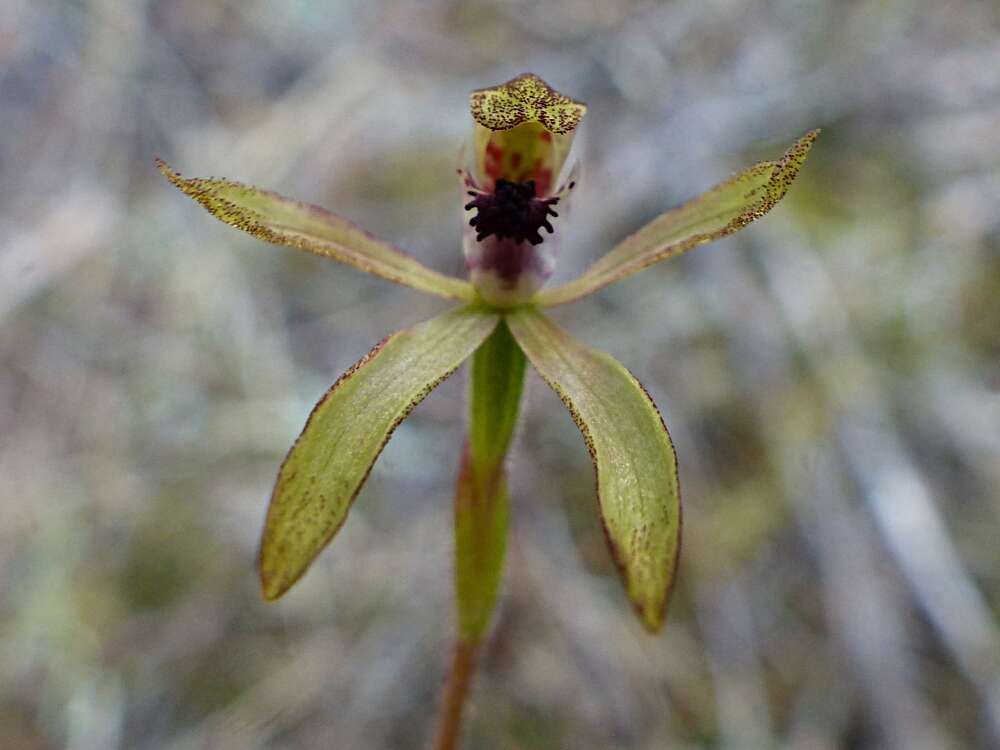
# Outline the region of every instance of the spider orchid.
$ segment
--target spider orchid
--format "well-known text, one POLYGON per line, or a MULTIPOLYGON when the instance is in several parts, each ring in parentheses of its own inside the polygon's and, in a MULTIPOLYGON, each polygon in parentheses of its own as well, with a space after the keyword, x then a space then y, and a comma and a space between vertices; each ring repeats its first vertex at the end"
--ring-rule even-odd
MULTIPOLYGON (((470 280, 444 276, 333 213, 252 187, 221 179, 186 179, 158 159, 159 168, 174 185, 222 221, 266 241, 319 254, 398 283, 461 303, 437 317, 387 337, 338 379, 316 405, 279 471, 264 526, 259 563, 264 598, 272 601, 288 591, 336 534, 377 458, 395 429, 427 394, 471 357, 468 427, 460 458, 455 503, 455 581, 459 638, 451 678, 467 684, 475 648, 487 632, 501 582, 508 522, 508 495, 504 463, 516 423, 526 364, 531 364, 565 404, 581 432, 594 465, 599 508, 609 547, 642 624, 651 632, 661 628, 678 563, 681 511, 676 456, 658 409, 640 383, 614 358, 581 343, 546 317, 543 309, 576 300, 656 263, 735 232, 767 213, 786 194, 819 131, 808 132, 775 161, 759 162, 689 202, 663 214, 618 244, 576 279, 553 289, 544 287, 555 266, 567 207, 577 179, 570 148, 587 106, 560 93, 533 74, 524 74, 496 87, 473 91, 470 99, 473 127, 471 159, 459 172, 465 194, 463 247, 470 280)), ((458 694, 459 713, 464 686, 453 686, 458 694)))

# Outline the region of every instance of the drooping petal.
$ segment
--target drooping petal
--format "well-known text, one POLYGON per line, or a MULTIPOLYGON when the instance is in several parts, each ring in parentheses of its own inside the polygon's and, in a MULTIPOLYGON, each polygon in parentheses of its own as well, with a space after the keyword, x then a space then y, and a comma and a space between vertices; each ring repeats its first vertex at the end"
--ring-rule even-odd
POLYGON ((427 267, 405 253, 378 239, 346 220, 319 207, 291 200, 274 193, 227 180, 217 179, 188 179, 173 170, 162 160, 156 160, 160 171, 180 190, 199 203, 218 219, 267 242, 294 247, 334 259, 358 269, 437 296, 465 301, 474 300, 474 290, 468 282, 442 274, 427 267))
POLYGON ((610 355, 590 348, 575 340, 535 308, 523 308, 507 316, 506 322, 527 357, 568 408, 583 435, 595 467, 601 515, 612 554, 621 572, 630 598, 648 631, 660 629, 675 575, 679 551, 681 511, 676 459, 671 440, 655 405, 637 380, 610 355))
POLYGON ((475 121, 474 144, 476 176, 486 190, 493 190, 496 180, 503 179, 513 182, 535 181, 539 197, 546 197, 554 187, 569 153, 577 127, 586 112, 586 105, 559 93, 535 74, 523 74, 498 86, 474 91, 470 96, 470 109, 475 121))
POLYGON ((303 430, 281 467, 268 511, 260 553, 260 573, 264 598, 275 600, 303 575, 313 560, 342 525, 351 504, 394 429, 429 392, 452 373, 489 336, 499 320, 496 315, 473 308, 456 309, 387 338, 338 379, 313 410, 303 430))
POLYGON ((564 285, 542 292, 537 302, 545 307, 572 301, 633 274, 654 263, 737 231, 770 211, 786 193, 795 178, 819 132, 814 129, 800 139, 777 161, 761 162, 718 185, 699 197, 660 216, 626 239, 594 264, 578 278, 564 285))

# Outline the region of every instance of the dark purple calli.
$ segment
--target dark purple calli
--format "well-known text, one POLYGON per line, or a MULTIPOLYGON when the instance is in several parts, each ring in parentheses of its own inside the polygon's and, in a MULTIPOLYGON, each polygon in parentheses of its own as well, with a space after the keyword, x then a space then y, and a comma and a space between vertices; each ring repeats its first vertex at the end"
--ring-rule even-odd
POLYGON ((535 180, 531 180, 521 183, 498 179, 493 193, 468 191, 473 200, 464 205, 466 210, 475 209, 479 214, 470 220, 469 224, 476 229, 476 240, 481 242, 492 234, 499 239, 509 238, 519 243, 527 241, 534 245, 544 242, 539 230, 544 229, 550 234, 554 231, 548 217, 557 217, 558 213, 553 208, 559 201, 558 197, 542 199, 537 197, 535 180))

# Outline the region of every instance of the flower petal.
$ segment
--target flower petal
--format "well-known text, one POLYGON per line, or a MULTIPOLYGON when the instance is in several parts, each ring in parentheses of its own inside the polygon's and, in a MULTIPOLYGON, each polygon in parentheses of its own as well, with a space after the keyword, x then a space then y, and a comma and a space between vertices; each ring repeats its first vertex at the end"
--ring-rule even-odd
POLYGON ((543 306, 550 306, 572 301, 633 274, 654 263, 737 231, 770 211, 786 193, 804 162, 810 148, 820 131, 814 129, 801 138, 779 160, 758 163, 695 199, 662 215, 623 241, 576 279, 564 285, 541 292, 536 301, 543 306))
POLYGON ((227 180, 217 179, 186 179, 158 158, 157 167, 178 188, 222 221, 267 242, 294 247, 334 259, 356 268, 437 296, 467 301, 474 300, 474 291, 468 282, 442 274, 423 265, 403 252, 380 240, 348 221, 319 207, 291 200, 274 193, 227 180))
POLYGON ((676 458, 668 432, 654 403, 638 381, 610 355, 588 348, 563 331, 536 309, 524 308, 508 316, 505 321, 531 363, 564 402, 584 436, 595 467, 601 515, 611 552, 624 578, 626 589, 646 628, 654 632, 662 626, 666 604, 674 581, 679 551, 681 511, 676 458))
POLYGON ((354 499, 391 434, 421 400, 463 362, 488 337, 498 322, 497 316, 476 308, 457 309, 388 337, 337 380, 313 410, 303 430, 281 467, 268 511, 260 554, 260 572, 264 598, 275 600, 296 582, 341 526, 354 499))

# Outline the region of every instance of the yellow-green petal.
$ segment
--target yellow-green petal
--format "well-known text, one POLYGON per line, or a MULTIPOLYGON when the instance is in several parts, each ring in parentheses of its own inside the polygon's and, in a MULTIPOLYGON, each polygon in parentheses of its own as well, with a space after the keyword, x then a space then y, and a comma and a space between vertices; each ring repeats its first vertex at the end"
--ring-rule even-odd
POLYGON ((498 322, 497 316, 477 308, 457 309, 390 336, 341 376, 314 408, 302 432, 281 467, 269 506, 260 553, 260 573, 264 598, 277 599, 303 575, 313 560, 339 529, 372 466, 394 430, 426 395, 450 374, 488 337, 498 322))
POLYGON ((437 296, 471 302, 475 297, 473 287, 466 281, 445 275, 428 268, 400 250, 378 239, 354 224, 322 208, 283 197, 275 193, 223 179, 184 178, 159 158, 156 164, 169 181, 220 220, 267 242, 289 246, 331 258, 358 269, 437 296))
POLYGON ((696 199, 663 214, 623 241, 576 279, 564 285, 541 292, 536 299, 539 305, 550 306, 572 301, 629 276, 655 263, 735 232, 770 211, 788 191, 820 130, 812 130, 793 144, 778 161, 761 162, 718 185, 696 199))
POLYGON ((505 318, 509 328, 534 367, 565 404, 582 433, 595 466, 600 511, 611 552, 623 576, 627 592, 647 630, 657 631, 662 625, 677 566, 680 540, 681 510, 676 458, 669 434, 653 401, 635 378, 615 358, 577 342, 536 309, 523 308, 505 318))

